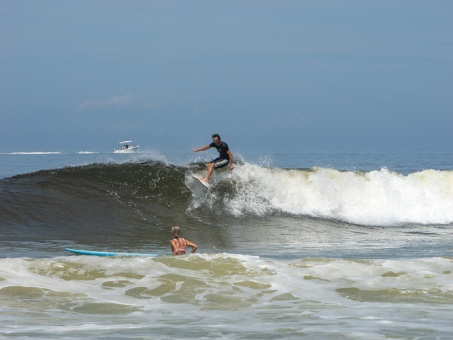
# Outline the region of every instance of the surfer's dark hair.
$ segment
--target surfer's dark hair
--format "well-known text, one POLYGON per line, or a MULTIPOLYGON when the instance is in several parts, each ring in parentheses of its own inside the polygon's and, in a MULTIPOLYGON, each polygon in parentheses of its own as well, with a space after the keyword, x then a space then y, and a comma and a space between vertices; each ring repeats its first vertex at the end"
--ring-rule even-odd
POLYGON ((212 137, 213 138, 217 137, 220 141, 221 139, 219 134, 213 134, 212 137))

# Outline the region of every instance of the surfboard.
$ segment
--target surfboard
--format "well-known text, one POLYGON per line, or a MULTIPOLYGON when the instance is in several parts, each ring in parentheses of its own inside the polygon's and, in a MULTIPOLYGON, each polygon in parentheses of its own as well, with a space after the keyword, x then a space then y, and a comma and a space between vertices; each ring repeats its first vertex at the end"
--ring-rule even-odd
POLYGON ((151 253, 138 253, 118 252, 114 252, 96 251, 84 250, 68 248, 64 248, 66 251, 77 254, 82 255, 102 256, 106 257, 119 256, 124 256, 135 257, 139 256, 146 257, 154 257, 159 256, 159 254, 151 253))
POLYGON ((204 187, 209 188, 210 186, 210 184, 201 180, 201 178, 195 175, 192 175, 193 178, 197 179, 199 183, 203 185, 204 187))

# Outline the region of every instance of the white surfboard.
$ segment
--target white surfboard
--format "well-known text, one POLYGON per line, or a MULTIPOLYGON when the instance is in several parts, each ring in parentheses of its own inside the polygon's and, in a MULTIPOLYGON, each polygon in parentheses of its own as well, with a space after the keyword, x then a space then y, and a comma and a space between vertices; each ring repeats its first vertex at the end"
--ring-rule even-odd
POLYGON ((199 183, 201 183, 204 187, 209 188, 210 186, 210 184, 204 181, 201 181, 203 180, 199 177, 195 175, 192 175, 193 178, 197 179, 199 183))

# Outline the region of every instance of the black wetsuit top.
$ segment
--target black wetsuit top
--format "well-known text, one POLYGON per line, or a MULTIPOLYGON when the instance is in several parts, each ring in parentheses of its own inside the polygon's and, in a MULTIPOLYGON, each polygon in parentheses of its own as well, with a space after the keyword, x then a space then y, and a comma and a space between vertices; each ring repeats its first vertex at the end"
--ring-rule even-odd
POLYGON ((218 146, 215 142, 213 142, 208 146, 216 148, 219 153, 221 158, 228 159, 229 161, 229 156, 227 152, 229 149, 227 143, 223 142, 218 146))

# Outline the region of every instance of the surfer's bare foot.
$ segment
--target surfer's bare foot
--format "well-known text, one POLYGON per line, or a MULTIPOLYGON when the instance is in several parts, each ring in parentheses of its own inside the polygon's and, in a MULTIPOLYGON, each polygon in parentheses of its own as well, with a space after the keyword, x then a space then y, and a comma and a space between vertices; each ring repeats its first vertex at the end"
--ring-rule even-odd
POLYGON ((208 180, 205 178, 201 178, 200 181, 201 181, 208 184, 208 180))

